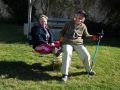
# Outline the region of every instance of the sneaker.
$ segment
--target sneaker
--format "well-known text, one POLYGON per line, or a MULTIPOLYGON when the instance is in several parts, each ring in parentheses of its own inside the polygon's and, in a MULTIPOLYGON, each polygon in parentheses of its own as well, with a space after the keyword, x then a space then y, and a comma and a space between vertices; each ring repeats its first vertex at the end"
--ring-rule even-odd
POLYGON ((90 75, 91 75, 91 76, 96 74, 96 72, 95 71, 91 71, 87 73, 90 75))
POLYGON ((63 74, 61 78, 61 82, 62 81, 66 82, 68 77, 68 75, 63 74))
POLYGON ((62 50, 61 48, 55 48, 54 51, 55 56, 57 57, 61 54, 62 50))

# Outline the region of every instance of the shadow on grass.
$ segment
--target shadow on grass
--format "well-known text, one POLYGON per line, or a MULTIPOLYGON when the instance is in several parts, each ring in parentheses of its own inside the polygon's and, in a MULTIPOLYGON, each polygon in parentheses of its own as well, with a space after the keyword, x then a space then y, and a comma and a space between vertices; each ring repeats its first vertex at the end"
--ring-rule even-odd
POLYGON ((83 71, 82 72, 78 72, 69 74, 70 77, 73 76, 85 75, 88 75, 87 72, 83 71))
POLYGON ((19 62, 14 62, 0 61, 0 76, 3 78, 16 78, 22 80, 31 80, 35 81, 42 80, 40 81, 45 80, 45 81, 50 80, 59 80, 59 77, 55 76, 51 76, 48 72, 48 71, 52 71, 53 70, 52 68, 52 64, 51 64, 47 66, 41 66, 41 64, 36 64, 38 63, 31 65, 29 65, 24 62, 18 61, 19 62))
POLYGON ((23 28, 23 26, 19 26, 10 24, 0 24, 0 42, 3 43, 25 43, 26 41, 26 36, 24 36, 23 31, 24 33, 23 28))
POLYGON ((20 35, 11 33, 8 34, 4 33, 1 34, 0 32, 0 43, 9 43, 7 44, 16 43, 20 43, 21 44, 28 43, 27 39, 24 35, 23 37, 23 34, 18 34, 20 35))

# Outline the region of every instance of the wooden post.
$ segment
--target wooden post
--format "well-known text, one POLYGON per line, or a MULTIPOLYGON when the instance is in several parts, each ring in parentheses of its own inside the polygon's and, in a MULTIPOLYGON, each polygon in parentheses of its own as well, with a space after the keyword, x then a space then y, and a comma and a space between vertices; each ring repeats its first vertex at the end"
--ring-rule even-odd
POLYGON ((32 0, 29 0, 28 3, 28 30, 27 39, 28 37, 28 36, 31 31, 31 20, 32 8, 32 0))

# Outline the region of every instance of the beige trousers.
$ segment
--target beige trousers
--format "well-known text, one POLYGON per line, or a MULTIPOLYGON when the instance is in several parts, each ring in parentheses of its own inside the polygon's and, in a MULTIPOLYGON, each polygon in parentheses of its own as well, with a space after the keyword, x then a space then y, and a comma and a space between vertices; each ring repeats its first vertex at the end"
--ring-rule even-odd
POLYGON ((66 44, 68 45, 63 45, 63 57, 61 70, 62 74, 64 74, 68 75, 68 72, 71 60, 72 54, 73 49, 77 52, 84 65, 87 72, 89 72, 91 70, 90 63, 90 55, 86 48, 85 49, 84 45, 72 45, 66 44))

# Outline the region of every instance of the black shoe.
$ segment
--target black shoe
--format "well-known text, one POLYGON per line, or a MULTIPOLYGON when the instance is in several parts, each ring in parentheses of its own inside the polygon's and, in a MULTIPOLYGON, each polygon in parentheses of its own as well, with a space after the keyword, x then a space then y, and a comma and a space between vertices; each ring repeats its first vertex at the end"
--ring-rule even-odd
POLYGON ((87 73, 92 76, 96 74, 96 72, 95 71, 91 71, 87 73))

